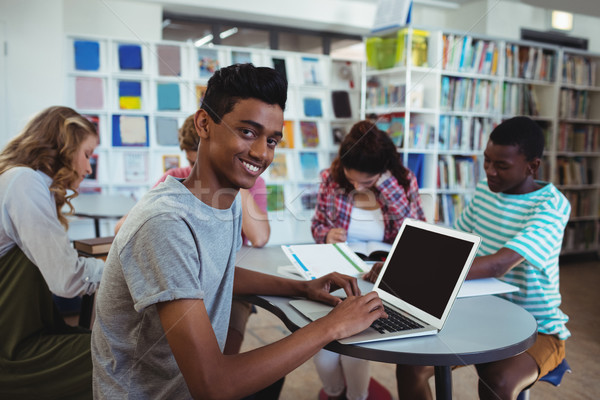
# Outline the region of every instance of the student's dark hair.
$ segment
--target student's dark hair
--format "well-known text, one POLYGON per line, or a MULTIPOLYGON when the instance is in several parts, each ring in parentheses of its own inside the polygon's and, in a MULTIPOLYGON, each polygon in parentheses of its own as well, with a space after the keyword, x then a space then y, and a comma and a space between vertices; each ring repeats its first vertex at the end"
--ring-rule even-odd
POLYGON ((408 177, 408 169, 403 166, 395 145, 388 134, 378 129, 376 125, 369 121, 364 120, 355 124, 344 138, 340 146, 338 154, 332 163, 330 170, 334 181, 350 193, 354 188, 347 179, 344 173, 344 168, 370 174, 377 174, 389 171, 407 191, 411 182, 408 177))
POLYGON ((544 134, 541 128, 536 122, 529 118, 524 116, 517 116, 504 121, 495 128, 491 133, 489 138, 494 144, 503 145, 517 145, 520 153, 524 154, 527 161, 531 161, 536 158, 541 158, 544 150, 544 134))
POLYGON ((216 124, 220 123, 223 116, 232 111, 234 106, 239 100, 252 98, 260 100, 270 105, 279 105, 284 111, 287 98, 287 81, 276 70, 266 67, 256 67, 248 62, 247 64, 236 64, 217 70, 209 80, 201 108, 207 112, 216 124))

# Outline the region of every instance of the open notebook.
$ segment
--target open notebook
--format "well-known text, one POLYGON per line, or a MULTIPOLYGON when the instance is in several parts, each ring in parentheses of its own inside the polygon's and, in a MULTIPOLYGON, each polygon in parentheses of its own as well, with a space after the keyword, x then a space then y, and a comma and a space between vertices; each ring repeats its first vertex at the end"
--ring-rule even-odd
MULTIPOLYGON (((397 236, 388 257, 374 286, 374 290, 378 293, 390 315, 399 313, 399 317, 378 320, 368 329, 354 336, 340 340, 341 343, 347 344, 435 334, 441 331, 477 251, 480 241, 479 236, 432 224, 406 218, 397 236), (411 322, 394 322, 396 318, 400 320, 407 319, 411 322)), ((333 308, 324 304, 308 300, 292 300, 289 304, 311 320, 315 320, 327 314, 333 308)))

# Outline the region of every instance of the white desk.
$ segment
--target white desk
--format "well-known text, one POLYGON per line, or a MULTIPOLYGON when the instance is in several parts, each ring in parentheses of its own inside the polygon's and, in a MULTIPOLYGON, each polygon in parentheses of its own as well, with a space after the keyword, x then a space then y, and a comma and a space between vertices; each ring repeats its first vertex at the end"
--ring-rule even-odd
MULTIPOLYGON (((416 365, 435 365, 436 399, 450 399, 452 395, 451 366, 475 364, 500 360, 522 353, 534 343, 537 335, 537 325, 534 317, 522 308, 508 301, 492 296, 481 296, 465 298, 457 300, 442 331, 437 335, 377 342, 355 345, 343 345, 335 341, 326 346, 327 350, 359 358, 388 363, 416 365)), ((258 249, 244 247, 238 254, 236 265, 249 269, 275 274, 278 266, 290 264, 280 247, 269 247, 258 249)), ((251 296, 248 300, 268 310, 278 316, 291 331, 297 330, 310 322, 289 305, 290 298, 271 296, 251 296)))
POLYGON ((131 197, 119 195, 94 194, 81 194, 70 202, 74 208, 74 215, 82 217, 92 218, 94 222, 95 233, 96 237, 100 237, 100 229, 99 220, 105 218, 119 219, 128 212, 137 202, 131 197))

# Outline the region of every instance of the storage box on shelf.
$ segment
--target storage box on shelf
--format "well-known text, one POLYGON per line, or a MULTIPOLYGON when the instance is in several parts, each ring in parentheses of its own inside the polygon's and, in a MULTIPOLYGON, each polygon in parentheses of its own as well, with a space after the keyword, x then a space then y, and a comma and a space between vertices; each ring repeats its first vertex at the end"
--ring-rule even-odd
POLYGON ((129 194, 139 199, 168 168, 188 165, 184 153, 179 150, 177 132, 184 120, 200 106, 208 80, 216 69, 230 64, 250 62, 257 66, 274 67, 288 79, 288 101, 285 113, 284 141, 277 150, 273 165, 264 175, 268 188, 268 208, 273 230, 272 242, 306 241, 311 239, 308 224, 313 210, 319 171, 329 165, 341 137, 359 117, 362 61, 334 60, 327 56, 289 52, 221 46, 197 47, 190 43, 174 42, 137 43, 133 41, 79 36, 69 36, 66 40, 68 103, 97 124, 100 135, 100 144, 96 151, 94 172, 82 185, 82 191, 129 194))

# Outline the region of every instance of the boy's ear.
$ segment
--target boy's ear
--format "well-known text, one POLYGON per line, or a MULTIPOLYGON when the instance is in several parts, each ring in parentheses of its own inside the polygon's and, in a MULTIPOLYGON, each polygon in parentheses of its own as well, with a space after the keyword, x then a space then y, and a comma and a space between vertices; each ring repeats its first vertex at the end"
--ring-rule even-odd
POLYGON ((541 159, 539 158, 534 158, 533 160, 528 162, 528 166, 527 169, 528 174, 533 176, 535 177, 537 176, 537 172, 541 164, 541 159))
POLYGON ((205 110, 199 109, 196 113, 194 118, 194 122, 196 130, 198 134, 201 138, 208 138, 209 125, 210 117, 205 110))

